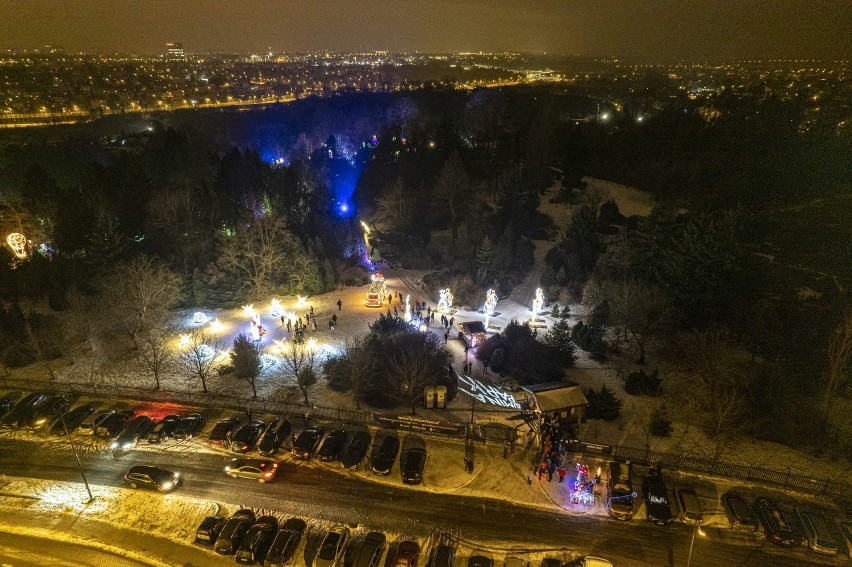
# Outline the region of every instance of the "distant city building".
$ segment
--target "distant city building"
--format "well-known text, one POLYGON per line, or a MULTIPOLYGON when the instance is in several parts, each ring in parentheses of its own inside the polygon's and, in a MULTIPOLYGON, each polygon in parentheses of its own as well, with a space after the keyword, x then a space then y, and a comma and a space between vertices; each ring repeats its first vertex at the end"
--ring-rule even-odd
POLYGON ((181 59, 185 58, 185 54, 184 49, 182 43, 166 43, 167 56, 170 58, 181 59))

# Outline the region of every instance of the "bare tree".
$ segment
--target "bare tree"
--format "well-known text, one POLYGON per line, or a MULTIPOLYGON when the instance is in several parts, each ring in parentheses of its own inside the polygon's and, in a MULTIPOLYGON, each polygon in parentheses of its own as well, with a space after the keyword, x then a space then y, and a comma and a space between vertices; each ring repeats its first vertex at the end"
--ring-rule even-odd
POLYGON ((419 112, 416 103, 408 96, 398 100, 395 105, 388 110, 389 119, 400 127, 400 137, 405 137, 409 123, 416 118, 419 112))
POLYGON ((140 256, 129 261, 118 264, 109 272, 103 282, 104 298, 107 311, 106 315, 126 333, 133 342, 134 347, 138 348, 137 334, 149 323, 165 317, 168 309, 177 303, 181 296, 181 278, 158 260, 148 257, 140 256))
POLYGON ((344 364, 343 370, 347 381, 351 388, 356 404, 356 408, 360 410, 360 396, 364 386, 371 380, 378 369, 376 357, 368 350, 370 347, 369 340, 365 338, 358 339, 354 338, 348 338, 346 344, 346 356, 343 358, 344 364))
POLYGON ((376 213, 373 218, 373 223, 379 231, 392 231, 407 227, 413 218, 415 207, 415 200, 412 194, 405 190, 402 180, 398 178, 390 188, 384 192, 378 200, 376 213))
POLYGON ((92 350, 92 343, 93 326, 95 305, 91 299, 79 291, 76 286, 72 286, 65 294, 66 306, 63 322, 68 343, 74 351, 79 350, 92 350))
POLYGON ((852 307, 845 311, 843 320, 836 326, 829 341, 827 352, 827 367, 823 375, 820 390, 820 406, 826 420, 837 394, 850 379, 849 374, 850 360, 852 360, 852 307))
POLYGON ((168 370, 175 361, 176 354, 172 344, 173 343, 174 329, 168 328, 167 330, 159 329, 149 329, 143 332, 141 336, 140 358, 151 373, 155 381, 155 389, 160 389, 161 385, 160 379, 164 372, 168 370))
POLYGON ((610 305, 612 320, 621 327, 625 336, 630 338, 639 351, 637 364, 645 364, 646 350, 649 340, 660 335, 666 329, 672 318, 672 311, 669 300, 661 290, 646 282, 631 278, 613 282, 604 286, 604 294, 610 305))
POLYGON ((281 361, 273 371, 276 376, 281 382, 294 385, 299 389, 303 396, 305 405, 310 405, 309 390, 317 381, 316 365, 317 359, 317 350, 314 344, 294 341, 282 349, 281 361))
POLYGON ((461 215, 470 190, 471 183, 459 154, 455 152, 444 164, 438 178, 436 188, 437 193, 446 205, 450 219, 452 243, 454 246, 458 237, 458 227, 461 215))
POLYGON ((416 413, 416 404, 418 400, 422 399, 424 388, 429 384, 433 365, 429 352, 425 349, 405 348, 394 351, 391 355, 389 362, 389 369, 398 388, 396 395, 398 399, 410 407, 412 415, 416 413))
POLYGON ((235 270, 243 276, 245 282, 254 294, 260 295, 274 288, 280 275, 291 263, 293 251, 298 247, 293 235, 286 227, 284 220, 280 216, 266 215, 252 221, 248 226, 239 225, 232 236, 225 237, 222 242, 221 262, 225 268, 235 270))
POLYGON ((208 392, 207 382, 219 368, 221 364, 217 356, 222 347, 222 340, 218 337, 203 329, 194 329, 190 334, 186 335, 186 339, 179 349, 177 356, 178 365, 185 371, 198 377, 200 381, 204 392, 208 392))

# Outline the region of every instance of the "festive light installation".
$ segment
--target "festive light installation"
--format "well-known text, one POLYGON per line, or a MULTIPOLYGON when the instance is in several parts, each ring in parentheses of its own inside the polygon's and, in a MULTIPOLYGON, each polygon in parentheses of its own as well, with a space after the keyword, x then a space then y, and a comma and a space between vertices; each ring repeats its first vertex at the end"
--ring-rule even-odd
POLYGON ((306 300, 308 296, 297 296, 296 308, 297 307, 304 307, 308 306, 308 304, 306 300))
POLYGON ((274 345, 276 346, 278 351, 280 354, 284 354, 286 351, 286 339, 281 339, 279 340, 273 340, 274 345))
POLYGON ((244 315, 252 319, 255 317, 256 313, 254 309, 253 304, 248 304, 250 305, 246 305, 242 306, 242 310, 244 315))
POLYGON ((541 310, 544 304, 544 298, 542 288, 537 288, 535 298, 533 301, 532 310, 532 321, 535 323, 536 317, 541 310))
POLYGON ((451 309, 454 297, 449 288, 445 289, 439 290, 439 300, 437 310, 447 312, 451 309))
POLYGON ((202 325, 206 323, 209 319, 203 312, 195 312, 193 316, 193 323, 197 325, 202 325))
POLYGON ((368 288, 365 303, 366 307, 381 307, 385 302, 387 290, 384 276, 380 273, 374 273, 371 278, 371 282, 368 288))
POLYGON ((271 301, 271 307, 270 314, 275 317, 279 317, 283 314, 281 304, 277 298, 273 298, 271 301))
POLYGON ((210 323, 209 328, 210 331, 217 334, 223 331, 224 330, 224 326, 218 318, 216 319, 210 323))
POLYGON ((259 316, 255 314, 251 322, 250 331, 252 339, 257 342, 265 332, 265 331, 260 321, 259 316))
POLYGON ((493 316, 498 300, 496 292, 492 289, 489 289, 487 293, 486 299, 484 307, 484 312, 488 317, 493 316))
POLYGON ((312 352, 316 351, 319 347, 319 345, 316 339, 312 337, 307 340, 307 344, 306 345, 308 350, 312 352))
POLYGON ((191 346, 192 342, 191 336, 188 334, 179 334, 179 348, 188 348, 191 346))
POLYGON ((6 241, 10 248, 15 256, 20 259, 23 259, 27 257, 27 239, 23 234, 17 232, 8 234, 6 241))
POLYGON ((404 319, 407 323, 411 322, 412 316, 410 302, 410 295, 406 295, 406 302, 405 306, 404 319))

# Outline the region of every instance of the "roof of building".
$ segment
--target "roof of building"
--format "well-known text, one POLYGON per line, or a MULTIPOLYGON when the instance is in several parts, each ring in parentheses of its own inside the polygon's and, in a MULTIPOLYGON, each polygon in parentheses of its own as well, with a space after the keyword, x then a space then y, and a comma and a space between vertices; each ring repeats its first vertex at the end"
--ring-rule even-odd
POLYGON ((576 383, 569 381, 561 381, 523 386, 521 388, 534 396, 539 408, 542 412, 551 412, 589 404, 582 390, 576 383))
POLYGON ((465 333, 471 334, 482 333, 486 333, 486 329, 484 325, 481 321, 474 321, 461 323, 459 325, 465 333))

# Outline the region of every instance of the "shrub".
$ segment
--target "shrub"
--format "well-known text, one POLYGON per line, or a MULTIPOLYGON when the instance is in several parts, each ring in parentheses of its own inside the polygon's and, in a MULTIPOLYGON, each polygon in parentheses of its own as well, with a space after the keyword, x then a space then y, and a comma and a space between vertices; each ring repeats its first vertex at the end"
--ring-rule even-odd
POLYGON ((643 369, 640 370, 630 373, 625 381, 625 389, 628 394, 635 395, 646 395, 655 397, 661 395, 661 386, 662 380, 658 376, 658 369, 649 374, 643 369))
POLYGON ((605 421, 612 421, 618 418, 620 414, 622 403, 613 392, 603 385, 599 391, 590 388, 585 394, 589 403, 587 408, 586 417, 592 419, 601 419, 605 421))
POLYGON ((655 412, 652 418, 650 430, 652 436, 661 437, 669 437, 673 431, 671 420, 670 420, 664 407, 660 407, 655 412))

